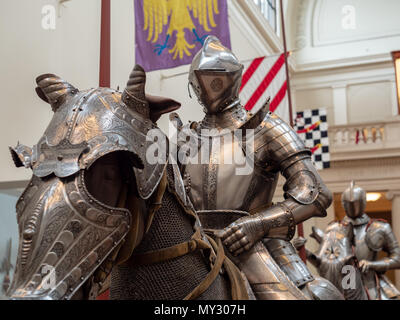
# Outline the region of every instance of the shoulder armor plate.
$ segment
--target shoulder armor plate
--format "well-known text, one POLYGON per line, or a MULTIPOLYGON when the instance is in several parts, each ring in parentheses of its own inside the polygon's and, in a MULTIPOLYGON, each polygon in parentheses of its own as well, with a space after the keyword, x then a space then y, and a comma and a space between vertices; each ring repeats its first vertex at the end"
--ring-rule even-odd
MULTIPOLYGON (((261 158, 268 157, 272 158, 274 163, 279 164, 286 160, 288 158, 301 152, 305 152, 311 154, 310 150, 306 148, 303 142, 292 128, 278 116, 269 112, 266 115, 261 124, 256 128, 254 139, 254 149, 257 155, 261 155, 261 158)), ((262 160, 267 160, 265 159, 259 159, 262 160)), ((260 158, 260 156, 256 157, 260 158)))
POLYGON ((265 105, 258 110, 255 114, 251 114, 248 118, 245 123, 243 123, 240 127, 240 129, 244 130, 249 129, 255 129, 259 127, 262 123, 269 112, 268 113, 269 105, 269 100, 265 105))
POLYGON ((389 225, 387 223, 380 221, 373 220, 368 226, 367 230, 366 231, 365 240, 368 247, 373 251, 377 252, 381 251, 385 243, 385 241, 386 233, 390 230, 387 230, 389 225))

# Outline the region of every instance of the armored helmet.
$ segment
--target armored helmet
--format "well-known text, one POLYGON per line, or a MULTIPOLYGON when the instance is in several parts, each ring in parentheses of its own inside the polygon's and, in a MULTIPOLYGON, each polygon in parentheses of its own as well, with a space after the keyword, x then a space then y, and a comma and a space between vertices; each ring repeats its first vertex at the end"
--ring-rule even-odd
POLYGON ((361 216, 364 212, 366 205, 366 194, 365 190, 360 187, 356 186, 352 180, 350 185, 342 194, 341 200, 343 208, 344 208, 347 216, 351 218, 356 218, 361 216))
POLYGON ((239 103, 239 95, 243 66, 232 52, 222 44, 218 38, 214 36, 208 36, 206 39, 202 48, 195 56, 192 62, 189 73, 189 82, 193 89, 198 99, 200 104, 204 106, 206 113, 213 114, 223 111, 239 103))

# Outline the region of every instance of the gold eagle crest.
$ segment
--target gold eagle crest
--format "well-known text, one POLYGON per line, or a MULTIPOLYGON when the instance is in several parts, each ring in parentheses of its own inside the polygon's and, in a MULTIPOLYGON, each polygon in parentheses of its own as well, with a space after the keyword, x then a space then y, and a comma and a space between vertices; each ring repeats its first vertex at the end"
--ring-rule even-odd
POLYGON ((168 52, 173 55, 174 61, 179 55, 179 59, 182 59, 184 54, 191 56, 190 49, 193 49, 196 45, 188 43, 185 37, 185 29, 195 32, 195 26, 192 19, 191 12, 193 16, 204 29, 207 32, 216 27, 214 15, 219 14, 218 4, 218 0, 143 0, 144 26, 144 30, 148 32, 147 40, 156 43, 165 26, 168 24, 167 37, 167 42, 163 45, 156 45, 161 53, 167 46, 168 39, 172 36, 173 32, 176 31, 176 39, 174 45, 168 52))

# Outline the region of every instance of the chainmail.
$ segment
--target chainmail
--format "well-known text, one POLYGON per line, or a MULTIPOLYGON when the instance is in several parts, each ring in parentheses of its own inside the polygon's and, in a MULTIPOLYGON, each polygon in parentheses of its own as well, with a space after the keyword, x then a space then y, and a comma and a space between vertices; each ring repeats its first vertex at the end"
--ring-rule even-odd
MULTIPOLYGON (((206 276, 209 271, 208 263, 201 252, 196 252, 163 262, 149 265, 135 266, 120 266, 114 267, 111 276, 110 299, 127 300, 182 299, 194 289, 206 276)), ((163 197, 162 206, 155 214, 151 227, 141 243, 134 251, 138 253, 169 247, 189 240, 194 233, 190 217, 185 213, 171 193, 166 191, 163 197)), ((229 281, 220 274, 213 283, 198 299, 231 299, 229 281)))

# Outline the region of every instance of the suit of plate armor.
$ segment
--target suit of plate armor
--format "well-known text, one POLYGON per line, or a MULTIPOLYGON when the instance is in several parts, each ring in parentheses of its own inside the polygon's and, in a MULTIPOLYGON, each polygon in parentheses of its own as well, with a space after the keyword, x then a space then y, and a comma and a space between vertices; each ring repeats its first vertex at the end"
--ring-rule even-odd
POLYGON ((231 264, 220 249, 206 238, 191 204, 185 194, 184 186, 177 166, 167 164, 167 157, 150 164, 145 152, 155 146, 160 154, 169 154, 165 136, 154 123, 161 114, 177 108, 179 104, 173 100, 165 101, 144 94, 145 74, 141 66, 136 66, 123 93, 107 88, 102 88, 80 91, 54 74, 46 74, 37 78, 37 94, 52 106, 54 115, 42 138, 32 149, 21 144, 11 150, 15 165, 32 168, 33 177, 16 205, 20 239, 19 251, 13 282, 8 294, 14 299, 54 299, 95 298, 111 272, 110 299, 116 299, 223 299, 248 297, 240 272, 231 264), (235 279, 230 296, 228 279, 235 279), (148 140, 150 131, 157 136, 157 141, 148 140))
POLYGON ((362 272, 363 272, 363 282, 367 290, 370 299, 400 299, 400 293, 397 289, 384 274, 387 270, 400 268, 400 249, 397 241, 389 224, 385 221, 370 219, 364 212, 366 204, 366 194, 364 190, 356 185, 352 182, 349 188, 344 191, 342 195, 342 204, 346 212, 346 216, 343 220, 344 223, 348 223, 353 226, 355 254, 362 272), (388 256, 382 259, 378 259, 377 254, 383 250, 388 253, 388 256))
POLYGON ((330 282, 314 278, 299 257, 289 241, 293 236, 297 224, 312 217, 323 217, 332 200, 331 194, 322 181, 311 162, 310 152, 292 129, 277 116, 266 111, 267 106, 253 115, 247 112, 241 105, 238 97, 243 67, 232 52, 223 46, 216 37, 210 36, 206 40, 202 49, 194 58, 189 73, 189 82, 206 114, 201 123, 193 123, 183 126, 176 114, 169 117, 175 121, 179 131, 177 135, 178 153, 186 189, 200 217, 204 228, 213 230, 227 227, 221 235, 228 250, 235 256, 235 261, 248 278, 258 299, 305 299, 309 297, 321 299, 342 299, 341 295, 330 282), (275 204, 271 203, 280 172, 287 179, 284 188, 286 201, 275 204), (246 165, 252 156, 254 160, 254 169, 238 174, 246 165), (203 150, 210 150, 206 163, 199 161, 204 160, 203 150), (224 161, 232 150, 233 162, 224 161), (247 129, 252 129, 255 136, 246 135, 247 129), (264 238, 264 245, 259 241, 264 238))

